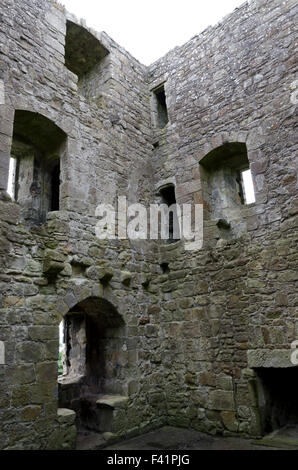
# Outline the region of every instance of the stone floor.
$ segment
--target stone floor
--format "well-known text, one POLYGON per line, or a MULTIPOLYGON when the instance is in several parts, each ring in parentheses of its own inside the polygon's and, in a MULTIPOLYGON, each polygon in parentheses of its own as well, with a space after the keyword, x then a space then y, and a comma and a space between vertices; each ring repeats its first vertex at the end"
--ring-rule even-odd
POLYGON ((209 436, 198 431, 180 428, 170 427, 164 427, 160 429, 128 440, 105 446, 109 436, 96 434, 81 435, 78 440, 78 450, 105 448, 107 450, 240 450, 293 449, 298 449, 298 426, 286 428, 273 433, 260 440, 246 439, 235 437, 209 436))

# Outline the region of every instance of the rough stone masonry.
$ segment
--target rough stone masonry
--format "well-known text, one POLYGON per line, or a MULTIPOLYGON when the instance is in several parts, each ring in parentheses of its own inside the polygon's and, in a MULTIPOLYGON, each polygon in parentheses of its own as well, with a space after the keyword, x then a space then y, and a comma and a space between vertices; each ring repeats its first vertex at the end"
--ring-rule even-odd
POLYGON ((298 339, 297 260, 298 197, 295 122, 295 24, 296 0, 252 0, 150 66, 145 67, 104 33, 96 33, 52 0, 1 0, 0 21, 0 314, 0 449, 75 449, 77 433, 99 433, 105 442, 136 435, 166 424, 226 435, 260 436, 279 427, 298 424, 297 398, 294 389, 298 371, 290 360, 292 342, 298 339), (168 244, 164 241, 100 240, 95 236, 95 208, 102 202, 114 204, 118 196, 126 196, 129 202, 147 204, 174 197, 178 203, 199 203, 204 205, 204 239, 201 251, 186 251, 183 239, 168 244), (251 169, 255 192, 256 203, 246 204, 240 172, 251 169), (64 322, 63 374, 58 377, 59 323, 64 322), (9 174, 14 195, 7 194, 9 174))

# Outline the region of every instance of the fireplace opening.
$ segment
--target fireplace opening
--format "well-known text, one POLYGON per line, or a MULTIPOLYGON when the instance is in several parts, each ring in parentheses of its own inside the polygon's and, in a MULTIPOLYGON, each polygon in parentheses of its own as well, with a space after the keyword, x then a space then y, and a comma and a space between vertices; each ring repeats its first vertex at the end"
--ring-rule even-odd
POLYGON ((257 389, 259 413, 261 422, 262 434, 264 435, 286 426, 298 426, 298 408, 297 389, 298 367, 290 367, 288 368, 259 368, 255 369, 257 376, 257 389))

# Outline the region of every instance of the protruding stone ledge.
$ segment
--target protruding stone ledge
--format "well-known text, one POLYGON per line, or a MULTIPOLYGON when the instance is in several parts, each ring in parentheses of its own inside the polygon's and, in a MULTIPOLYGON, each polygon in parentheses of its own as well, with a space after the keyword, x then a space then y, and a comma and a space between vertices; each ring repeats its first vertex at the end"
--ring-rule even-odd
POLYGON ((84 375, 62 375, 58 377, 58 382, 61 386, 76 385, 80 385, 83 379, 84 379, 84 375))
POLYGON ((253 350, 248 350, 247 355, 248 367, 252 369, 255 368, 283 368, 294 367, 294 364, 291 363, 291 350, 289 346, 289 349, 283 350, 284 349, 274 350, 259 349, 253 350))
POLYGON ((46 249, 45 251, 45 255, 43 267, 43 272, 46 274, 52 275, 56 275, 62 271, 64 270, 65 264, 66 256, 62 254, 57 251, 50 249, 46 249))
POLYGON ((214 390, 210 392, 208 404, 208 408, 213 410, 228 411, 235 411, 234 395, 233 391, 218 390, 214 390))
POLYGON ((66 424, 70 425, 74 424, 76 418, 76 414, 73 410, 65 408, 60 408, 57 410, 58 422, 61 424, 66 424))
POLYGON ((124 408, 128 402, 129 398, 125 396, 115 395, 103 395, 97 399, 96 404, 99 406, 108 406, 112 408, 124 408))
POLYGON ((99 281, 103 283, 107 283, 113 278, 114 274, 114 272, 112 268, 105 266, 90 266, 86 271, 86 277, 92 280, 99 281))

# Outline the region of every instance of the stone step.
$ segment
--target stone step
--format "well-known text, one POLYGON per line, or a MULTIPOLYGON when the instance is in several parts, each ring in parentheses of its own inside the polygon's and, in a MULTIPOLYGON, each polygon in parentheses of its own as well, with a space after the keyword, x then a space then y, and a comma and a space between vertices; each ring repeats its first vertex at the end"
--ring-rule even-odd
POLYGON ((88 395, 85 395, 79 399, 79 404, 80 414, 79 419, 81 428, 98 433, 113 432, 117 426, 117 421, 122 415, 128 401, 128 397, 119 395, 105 394, 92 394, 88 395))
POLYGON ((97 400, 96 403, 99 407, 104 406, 110 407, 114 409, 115 408, 124 408, 128 402, 128 398, 127 396, 115 395, 111 395, 105 394, 107 395, 100 395, 97 400))

